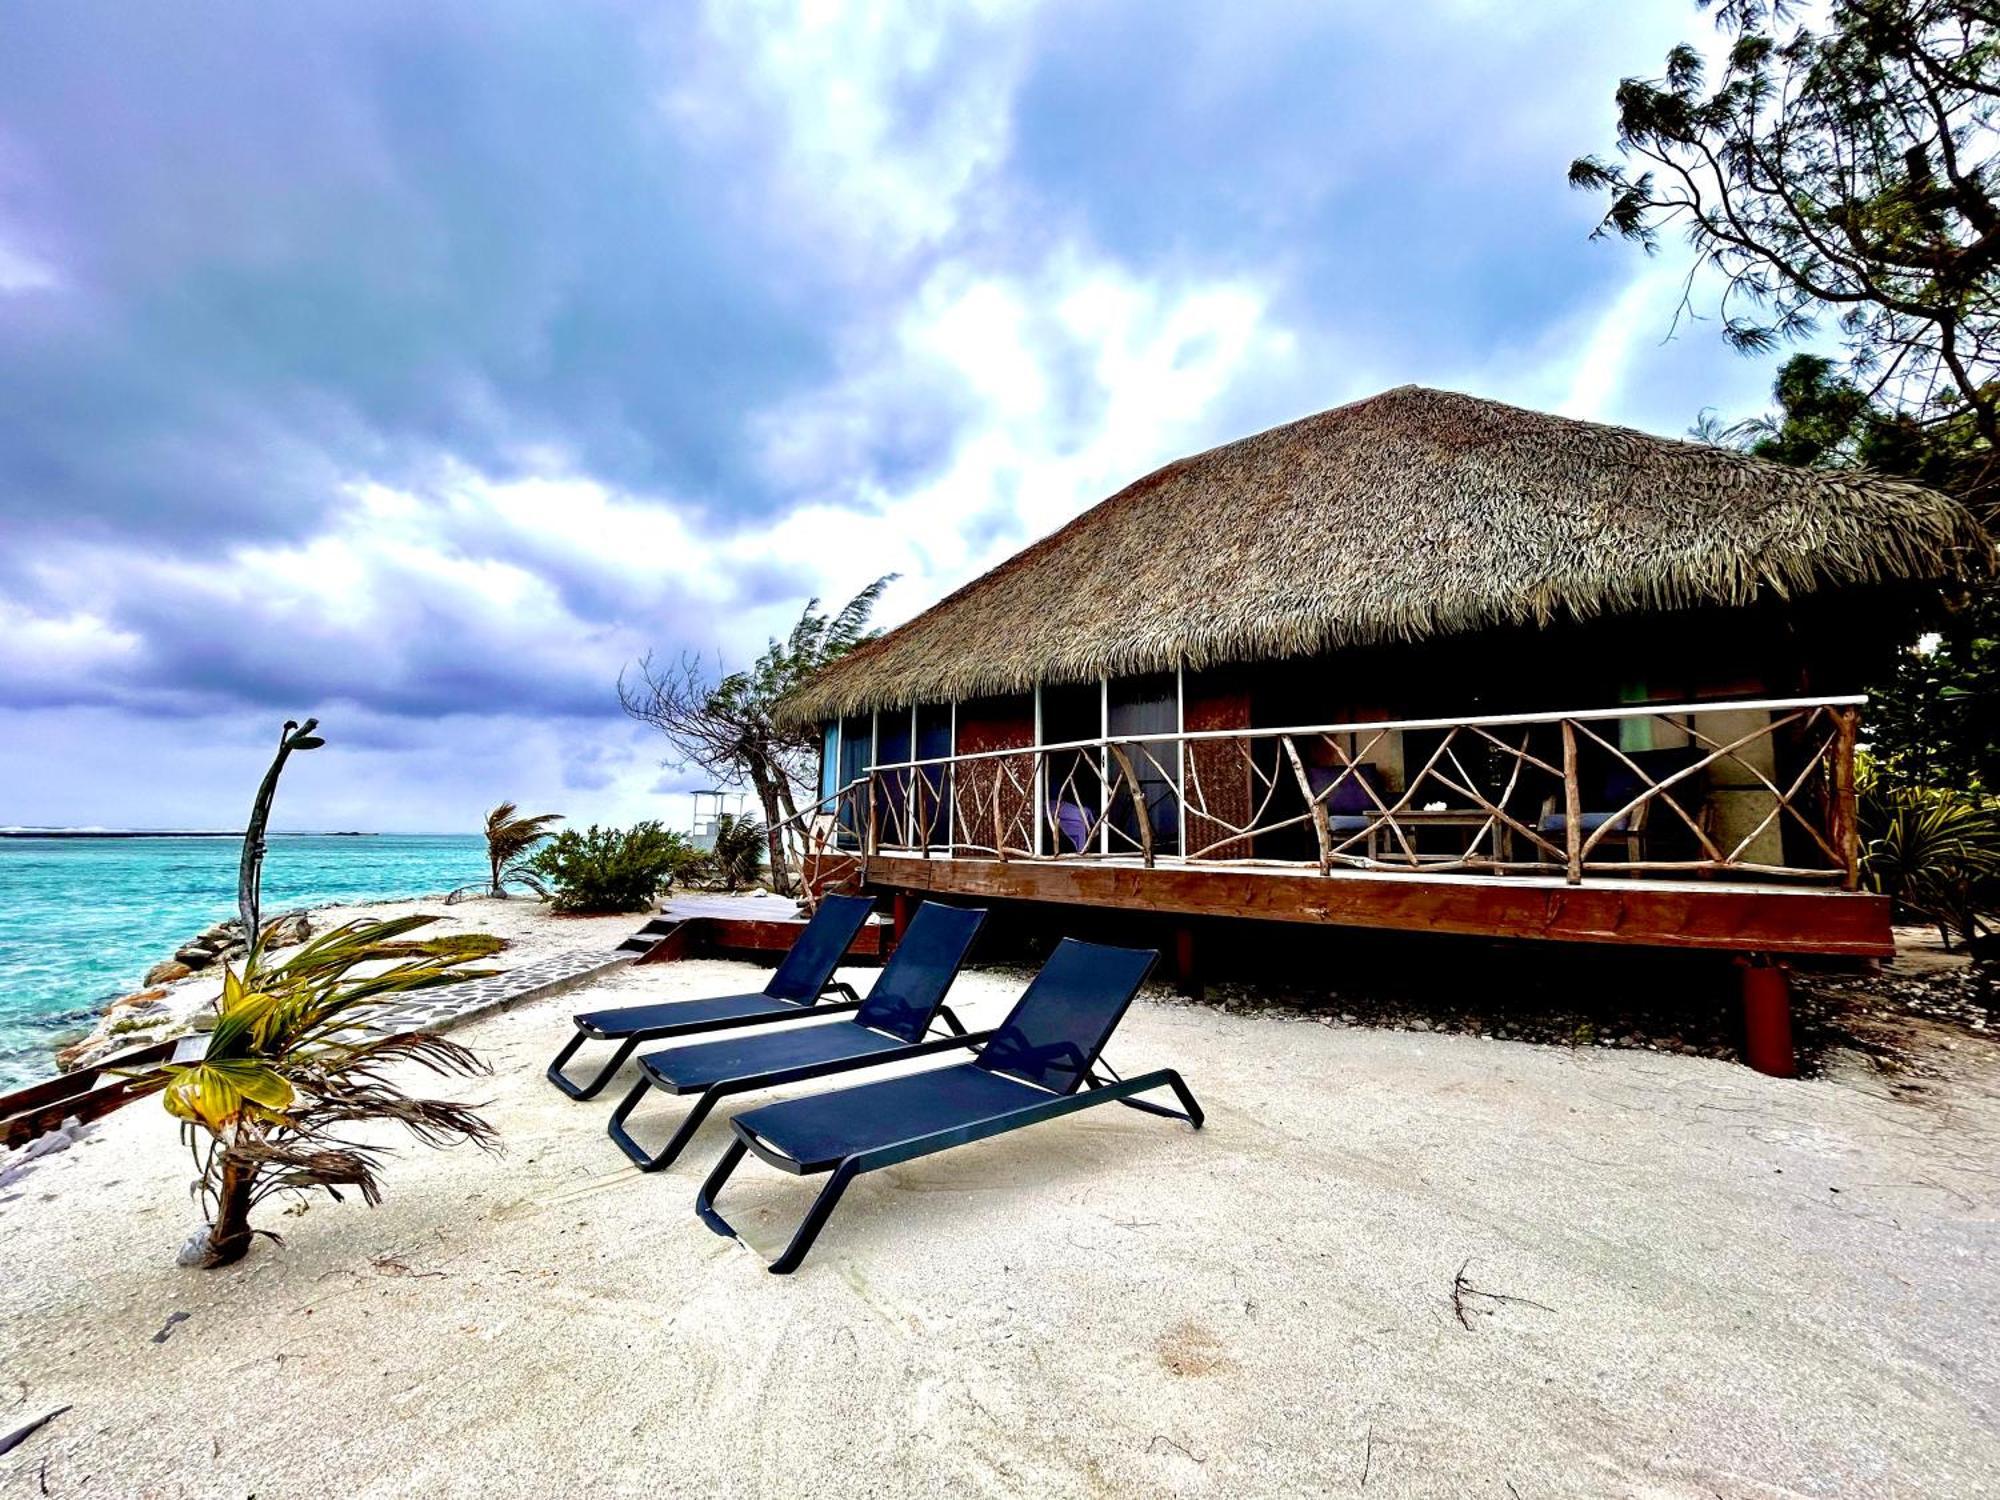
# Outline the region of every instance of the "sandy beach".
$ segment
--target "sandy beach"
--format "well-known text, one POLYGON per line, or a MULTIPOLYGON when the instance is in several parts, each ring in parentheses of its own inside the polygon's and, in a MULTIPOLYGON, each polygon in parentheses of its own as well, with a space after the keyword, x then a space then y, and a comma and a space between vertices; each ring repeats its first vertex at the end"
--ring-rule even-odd
MULTIPOLYGON (((380 1210, 326 1202, 265 1218, 287 1238, 218 1273, 177 1269, 171 1256, 191 1225, 187 1159, 156 1106, 124 1110, 0 1200, 1 1430, 70 1407, 0 1461, 0 1494, 121 1496, 846 1495, 1912 1496, 1980 1493, 2000 1469, 2000 1285, 1994 1274, 2000 1059, 1985 1041, 1939 1034, 1926 1051, 1941 1076, 1901 1090, 1857 1069, 1798 1083, 1699 1058, 1546 1047, 1229 1014, 1149 991, 1107 1054, 1123 1070, 1179 1065, 1210 1112, 1203 1132, 1110 1107, 862 1179, 799 1275, 769 1277, 752 1249, 712 1236, 690 1213, 695 1188, 727 1136, 718 1117, 682 1164, 650 1178, 630 1169, 601 1132, 609 1102, 572 1104, 539 1076, 578 1008, 755 987, 751 966, 705 960, 643 968, 457 1030, 496 1070, 465 1086, 503 1134, 505 1156, 402 1151, 380 1210)), ((782 1245, 811 1188, 750 1164, 727 1202, 758 1251, 782 1245)), ((972 1025, 993 1023, 1026 981, 1011 970, 968 972, 953 997, 972 1025)), ((500 931, 499 910, 458 907, 452 917, 500 931)))

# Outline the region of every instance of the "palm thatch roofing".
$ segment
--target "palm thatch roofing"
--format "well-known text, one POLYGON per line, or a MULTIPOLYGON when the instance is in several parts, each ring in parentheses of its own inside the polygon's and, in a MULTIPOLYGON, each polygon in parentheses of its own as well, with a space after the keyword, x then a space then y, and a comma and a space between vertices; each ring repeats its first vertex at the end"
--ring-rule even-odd
POLYGON ((1760 460, 1732 450, 1536 412, 1464 395, 1407 385, 1176 461, 1142 478, 808 682, 783 707, 791 723, 919 702, 943 702, 1111 675, 1302 655, 1350 644, 1411 640, 1502 625, 1754 601, 1867 582, 1968 578, 1991 571, 1994 552, 1979 524, 1954 500, 1919 486, 1852 471, 1814 471, 1760 460))

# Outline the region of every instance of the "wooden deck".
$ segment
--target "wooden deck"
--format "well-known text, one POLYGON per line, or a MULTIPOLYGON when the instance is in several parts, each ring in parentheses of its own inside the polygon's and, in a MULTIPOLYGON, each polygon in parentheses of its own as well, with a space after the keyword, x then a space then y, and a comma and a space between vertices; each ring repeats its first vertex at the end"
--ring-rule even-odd
MULTIPOLYGON (((694 893, 673 895, 663 905, 660 914, 625 944, 640 953, 639 963, 671 962, 681 958, 712 954, 780 957, 788 952, 807 924, 792 901, 779 898, 751 900, 694 893)), ((891 925, 879 914, 866 921, 847 951, 845 962, 864 965, 880 963, 893 946, 891 925)))
POLYGON ((1179 914, 1574 942, 1757 953, 1887 957, 1894 953, 1888 899, 1871 894, 1742 882, 1602 877, 1573 885, 1558 877, 1341 871, 1325 875, 1295 866, 1191 866, 1163 861, 1148 869, 1137 859, 946 858, 878 852, 865 864, 867 888, 1179 914))

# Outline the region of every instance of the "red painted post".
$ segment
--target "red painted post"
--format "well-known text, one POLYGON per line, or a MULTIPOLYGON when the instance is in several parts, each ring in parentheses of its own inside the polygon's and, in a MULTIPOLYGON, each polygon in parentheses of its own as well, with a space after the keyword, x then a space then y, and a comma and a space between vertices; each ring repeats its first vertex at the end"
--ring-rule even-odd
POLYGON ((892 922, 891 938, 894 946, 900 946, 915 912, 915 899, 906 891, 898 890, 893 893, 891 918, 892 922))
POLYGON ((1745 1041, 1744 1058, 1754 1070, 1774 1077, 1789 1078, 1795 1076, 1796 1066, 1791 1029, 1789 976, 1783 967, 1760 956, 1744 962, 1742 971, 1745 1041))
POLYGON ((1191 925, 1182 922, 1174 930, 1174 960, 1176 988, 1180 994, 1199 1000, 1203 994, 1203 988, 1198 969, 1195 935, 1191 925))

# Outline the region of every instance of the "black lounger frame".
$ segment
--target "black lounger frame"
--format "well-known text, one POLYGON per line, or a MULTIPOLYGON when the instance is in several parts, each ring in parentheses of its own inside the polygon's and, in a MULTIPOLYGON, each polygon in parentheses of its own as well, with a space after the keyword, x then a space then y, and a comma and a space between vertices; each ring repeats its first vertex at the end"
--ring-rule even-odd
MULTIPOLYGON (((849 1185, 857 1176, 1113 1101, 1152 1115, 1185 1121, 1200 1130, 1206 1115, 1178 1071, 1167 1067, 1127 1079, 1099 1076, 1100 1061, 1094 1053, 1081 1061, 1071 1092, 1047 1091, 1047 1099, 987 1117, 863 1150, 839 1159, 784 1250, 767 1268, 774 1274, 789 1274, 802 1263, 849 1185), (1183 1108, 1178 1110, 1133 1097, 1162 1087, 1171 1090, 1183 1108)), ((717 1211, 713 1203, 747 1152, 787 1174, 802 1176, 829 1169, 823 1164, 800 1163, 769 1145, 740 1116, 729 1121, 735 1136, 701 1187, 695 1204, 699 1217, 716 1234, 737 1239, 736 1231, 717 1211)), ((928 1051, 982 1047, 998 1033, 990 1031, 925 1044, 928 1051)))
MULTIPOLYGON (((673 1048, 656 1055, 665 1061, 656 1069, 653 1054, 640 1058, 640 1077, 607 1122, 607 1134, 643 1172, 662 1170, 680 1155, 716 1105, 727 1097, 925 1056, 965 1045, 966 1029, 945 1000, 987 916, 983 908, 941 907, 927 902, 920 905, 908 929, 878 977, 870 997, 887 993, 897 979, 897 966, 909 960, 929 1005, 921 1010, 911 1007, 905 1021, 917 1037, 902 1044, 714 1079, 702 1084, 680 1084, 667 1072, 674 1054, 673 1048), (656 1090, 675 1096, 700 1096, 669 1142, 652 1152, 632 1136, 625 1122, 649 1092, 656 1090), (922 1035, 937 1020, 951 1035, 926 1039, 922 1035), (947 957, 949 962, 931 965, 926 976, 926 959, 947 957), (932 951, 939 938, 948 946, 944 956, 932 951), (926 939, 934 923, 940 928, 936 936, 926 939)), ((866 1001, 855 1016, 828 1024, 834 1029, 860 1027, 869 1035, 866 1001)), ((910 1033, 877 1029, 872 1035, 902 1038, 910 1033)), ((818 1008, 813 1016, 848 1010, 845 1006, 818 1008)))
MULTIPOLYGON (((585 1025, 581 1017, 575 1021, 575 1034, 550 1063, 545 1075, 550 1083, 573 1100, 588 1101, 600 1093, 639 1045, 649 1042, 797 1019, 801 1015, 824 1016, 859 1010, 863 1003, 851 984, 829 977, 812 996, 789 1002, 786 1009, 758 1012, 718 1019, 714 1018, 640 1030, 620 1039, 585 1025), (604 1067, 586 1084, 577 1084, 562 1071, 566 1063, 586 1041, 620 1040, 620 1044, 604 1067), (844 1003, 829 1005, 819 1004, 821 998, 831 993, 846 996, 844 1003)), ((856 935, 868 919, 865 911, 854 926, 856 935)), ((852 943, 842 943, 841 957, 852 943)), ((829 900, 847 900, 856 898, 833 897, 829 900)), ((806 937, 803 931, 794 946, 806 937)))

